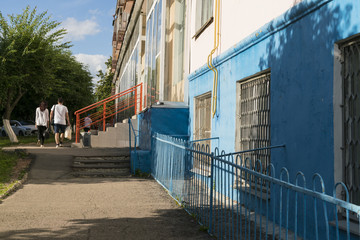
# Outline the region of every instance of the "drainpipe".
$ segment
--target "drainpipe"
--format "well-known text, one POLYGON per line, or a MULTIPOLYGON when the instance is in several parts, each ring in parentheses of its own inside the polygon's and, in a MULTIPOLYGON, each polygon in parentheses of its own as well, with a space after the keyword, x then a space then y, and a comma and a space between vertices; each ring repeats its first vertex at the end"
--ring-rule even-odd
POLYGON ((214 32, 214 47, 208 56, 207 63, 208 67, 213 71, 214 75, 213 87, 212 106, 212 117, 214 118, 217 108, 217 96, 218 76, 218 71, 216 67, 213 64, 212 60, 213 60, 212 56, 215 52, 219 45, 219 38, 220 34, 219 29, 219 25, 220 5, 220 0, 216 0, 215 3, 215 13, 214 32))

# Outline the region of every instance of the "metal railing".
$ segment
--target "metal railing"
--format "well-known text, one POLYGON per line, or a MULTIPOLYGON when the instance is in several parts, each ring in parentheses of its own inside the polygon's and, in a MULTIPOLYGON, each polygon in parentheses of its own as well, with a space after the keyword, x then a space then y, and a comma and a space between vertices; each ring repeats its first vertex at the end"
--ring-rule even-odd
MULTIPOLYGON (((189 145, 186 141, 155 133, 153 137, 152 176, 167 189, 173 197, 213 235, 220 239, 345 239, 359 239, 360 226, 358 222, 351 222, 348 216, 352 214, 358 216, 360 212, 360 206, 355 205, 341 199, 337 198, 336 191, 340 188, 348 194, 346 187, 343 183, 336 183, 333 189, 333 195, 326 194, 324 182, 321 176, 317 173, 312 176, 312 188, 308 188, 305 176, 301 171, 297 172, 292 184, 289 171, 283 167, 277 176, 273 163, 264 168, 261 162, 242 157, 243 152, 227 154, 216 149, 211 153, 208 146, 196 144, 189 145), (342 210, 346 212, 346 218, 340 219, 342 210), (203 167, 210 161, 210 168, 203 167), (196 160, 201 164, 195 164, 196 160)), ((283 151, 284 145, 267 147, 273 151, 283 151)))
POLYGON ((112 126, 114 124, 114 120, 109 123, 109 119, 113 119, 116 115, 125 111, 131 111, 131 115, 136 114, 142 110, 143 106, 143 85, 141 82, 140 84, 114 95, 93 104, 76 111, 74 114, 76 115, 76 143, 80 142, 80 130, 90 126, 94 126, 100 125, 99 129, 106 130, 107 123, 112 126), (86 117, 88 117, 92 120, 90 125, 86 125, 85 120, 86 117))

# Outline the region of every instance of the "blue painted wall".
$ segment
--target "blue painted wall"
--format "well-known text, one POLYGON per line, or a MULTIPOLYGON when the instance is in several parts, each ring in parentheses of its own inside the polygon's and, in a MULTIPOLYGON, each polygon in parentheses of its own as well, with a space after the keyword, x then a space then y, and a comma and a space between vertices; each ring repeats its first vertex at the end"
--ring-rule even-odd
MULTIPOLYGON (((275 165, 277 177, 282 167, 288 168, 290 175, 290 181, 294 182, 296 172, 302 170, 306 177, 308 187, 312 186, 312 175, 317 172, 324 178, 327 193, 331 195, 334 182, 334 117, 333 113, 334 45, 337 41, 347 38, 360 32, 360 1, 346 0, 308 0, 301 3, 281 16, 265 26, 248 38, 240 42, 214 60, 219 70, 218 101, 218 111, 212 122, 212 137, 220 137, 220 149, 229 152, 235 151, 236 91, 236 82, 267 69, 271 69, 270 93, 271 105, 271 145, 286 144, 286 148, 282 150, 273 150, 271 154, 271 162, 275 165)), ((189 76, 190 128, 193 134, 194 106, 194 97, 212 91, 213 73, 204 66, 193 73, 189 76)))
POLYGON ((138 114, 139 138, 139 148, 142 150, 132 151, 131 158, 131 168, 132 172, 139 170, 142 172, 150 173, 151 167, 151 151, 152 137, 154 133, 158 133, 172 136, 188 140, 189 130, 189 110, 188 106, 181 104, 165 102, 164 105, 154 106, 142 113, 138 114))
MULTIPOLYGON (((236 46, 218 57, 219 80, 218 111, 212 122, 212 137, 220 137, 220 148, 228 152, 234 151, 235 143, 236 82, 266 69, 271 69, 270 97, 271 101, 271 145, 286 144, 286 150, 282 152, 277 150, 272 155, 272 162, 279 167, 288 166, 292 176, 299 170, 304 171, 309 179, 315 171, 319 173, 326 179, 327 186, 331 187, 333 183, 333 140, 333 70, 334 60, 333 56, 334 44, 338 41, 360 32, 360 2, 351 0, 323 1, 305 1, 305 2, 326 3, 319 6, 312 12, 304 16, 278 31, 268 31, 268 35, 258 42, 256 37, 249 37, 257 44, 250 46, 250 40, 246 39, 249 43, 235 53, 236 46)), ((193 134, 194 97, 213 90, 213 73, 204 67, 189 76, 190 118, 190 129, 193 134)), ((242 41, 237 45, 243 45, 242 41)), ((289 23, 284 20, 285 25, 289 23)))

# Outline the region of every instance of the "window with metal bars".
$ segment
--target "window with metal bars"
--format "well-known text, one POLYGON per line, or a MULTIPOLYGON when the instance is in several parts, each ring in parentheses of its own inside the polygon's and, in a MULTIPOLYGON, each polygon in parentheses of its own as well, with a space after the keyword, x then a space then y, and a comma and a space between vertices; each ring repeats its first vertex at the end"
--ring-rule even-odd
MULTIPOLYGON (((270 72, 266 71, 237 83, 237 104, 236 133, 236 138, 235 147, 236 151, 248 150, 266 147, 270 146, 270 72)), ((270 163, 270 150, 259 150, 240 155, 244 161, 248 157, 251 161, 252 166, 255 166, 255 161, 258 160, 262 163, 262 169, 266 169, 270 163)))
POLYGON ((342 58, 342 66, 343 96, 343 106, 342 110, 343 124, 343 165, 342 174, 344 183, 345 183, 349 191, 350 202, 355 204, 360 205, 360 36, 356 39, 353 39, 341 46, 342 58))
MULTIPOLYGON (((194 113, 195 118, 194 121, 194 131, 193 136, 194 140, 198 140, 211 138, 211 92, 199 96, 194 99, 194 106, 195 104, 194 113)), ((194 159, 194 167, 201 168, 208 168, 210 164, 210 159, 194 159)), ((199 145, 204 145, 204 149, 206 149, 206 146, 209 146, 208 149, 210 149, 210 139, 206 141, 201 141, 199 145)))

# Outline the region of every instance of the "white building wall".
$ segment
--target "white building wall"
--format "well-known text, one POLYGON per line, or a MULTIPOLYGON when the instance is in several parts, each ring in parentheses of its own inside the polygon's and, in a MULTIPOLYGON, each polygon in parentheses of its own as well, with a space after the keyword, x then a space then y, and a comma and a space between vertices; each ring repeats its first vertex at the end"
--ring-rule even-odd
MULTIPOLYGON (((296 4, 299 0, 234 0, 220 0, 220 44, 218 49, 213 56, 214 57, 229 49, 231 47, 254 32, 262 26, 277 17, 296 4)), ((214 45, 214 23, 213 21, 197 39, 193 38, 196 32, 195 28, 196 10, 196 0, 192 0, 191 3, 191 27, 191 61, 190 72, 194 71, 205 64, 206 64, 208 56, 214 45)))

